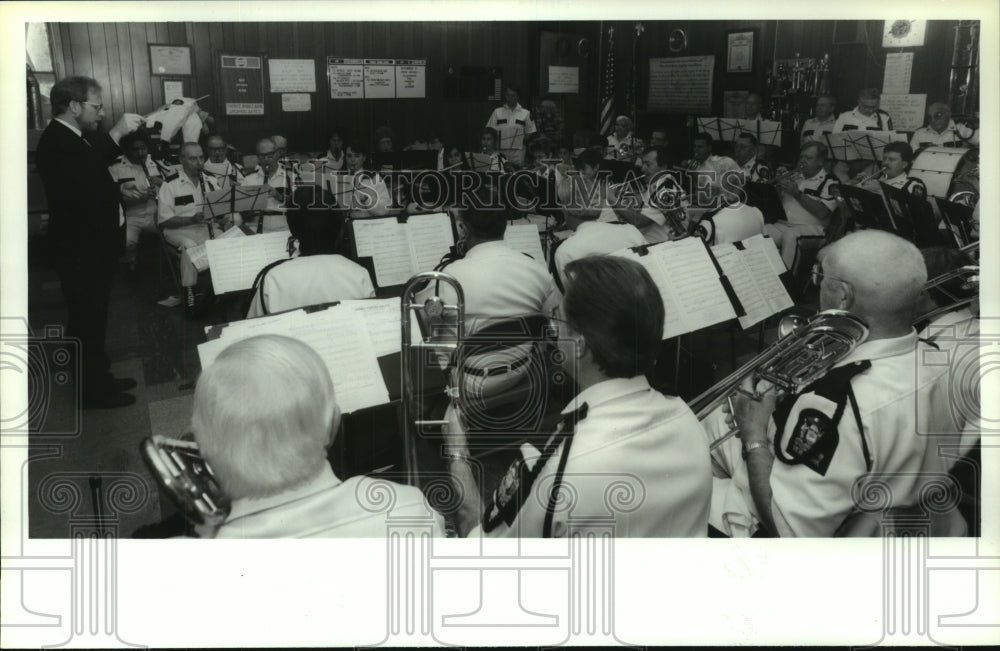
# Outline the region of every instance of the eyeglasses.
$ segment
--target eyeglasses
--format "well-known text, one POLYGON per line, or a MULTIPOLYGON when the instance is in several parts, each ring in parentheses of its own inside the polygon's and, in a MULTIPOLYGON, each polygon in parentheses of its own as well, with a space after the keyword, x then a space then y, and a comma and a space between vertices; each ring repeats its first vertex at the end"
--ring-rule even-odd
POLYGON ((949 114, 945 112, 936 112, 931 114, 931 117, 935 118, 939 118, 948 116, 949 114))
POLYGON ((99 112, 103 109, 103 104, 99 104, 87 101, 79 101, 79 103, 89 105, 95 108, 95 110, 99 112))
POLYGON ((850 282, 835 276, 824 274, 821 267, 817 264, 812 269, 810 279, 813 285, 818 286, 821 284, 823 278, 828 278, 832 280, 842 282, 850 286, 850 282))

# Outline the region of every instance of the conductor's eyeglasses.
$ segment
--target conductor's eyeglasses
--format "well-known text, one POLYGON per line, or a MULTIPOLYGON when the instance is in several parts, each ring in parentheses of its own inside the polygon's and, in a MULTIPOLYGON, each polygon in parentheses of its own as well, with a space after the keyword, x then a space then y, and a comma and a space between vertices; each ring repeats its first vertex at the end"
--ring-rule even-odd
POLYGON ((95 108, 95 110, 99 112, 103 109, 103 104, 99 104, 87 101, 79 101, 79 103, 89 105, 95 108))

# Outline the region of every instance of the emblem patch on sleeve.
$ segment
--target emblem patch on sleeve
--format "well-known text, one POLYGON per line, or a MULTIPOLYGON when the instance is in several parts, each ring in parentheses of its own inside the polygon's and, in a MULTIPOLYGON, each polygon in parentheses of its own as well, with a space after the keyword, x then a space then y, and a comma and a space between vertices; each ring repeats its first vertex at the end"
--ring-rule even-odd
POLYGON ((790 457, 794 459, 796 463, 802 463, 821 475, 825 475, 839 442, 839 434, 836 426, 830 417, 817 409, 805 408, 799 414, 798 420, 789 439, 787 450, 790 457))

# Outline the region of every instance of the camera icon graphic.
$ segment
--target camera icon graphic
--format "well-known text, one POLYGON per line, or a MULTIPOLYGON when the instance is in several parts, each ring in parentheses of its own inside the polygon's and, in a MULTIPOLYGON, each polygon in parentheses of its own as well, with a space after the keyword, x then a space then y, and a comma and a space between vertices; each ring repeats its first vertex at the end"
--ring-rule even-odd
MULTIPOLYGON (((1000 433, 1000 420, 983 413, 983 387, 1000 368, 1000 335, 989 333, 980 319, 938 326, 931 325, 928 330, 929 345, 922 346, 916 357, 916 376, 919 382, 943 373, 947 404, 946 419, 933 411, 940 408, 940 399, 916 400, 918 434, 959 436, 965 432, 986 435, 1000 433)), ((997 323, 992 323, 994 333, 997 323)))
POLYGON ((26 321, 19 319, 4 319, 0 331, 0 384, 4 389, 4 398, 0 405, 0 427, 5 435, 36 434, 59 437, 77 435, 80 430, 80 386, 76 380, 79 376, 79 340, 65 337, 61 326, 46 326, 40 335, 33 335, 26 321), (27 392, 20 390, 26 385, 27 392))

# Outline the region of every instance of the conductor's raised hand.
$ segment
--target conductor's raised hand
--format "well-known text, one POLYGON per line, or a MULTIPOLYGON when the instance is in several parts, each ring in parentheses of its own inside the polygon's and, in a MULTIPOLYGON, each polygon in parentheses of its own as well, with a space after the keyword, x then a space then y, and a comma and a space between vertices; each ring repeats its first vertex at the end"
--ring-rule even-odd
POLYGON ((111 129, 110 134, 116 141, 123 136, 135 131, 143 124, 144 120, 143 116, 132 113, 124 113, 111 129))

